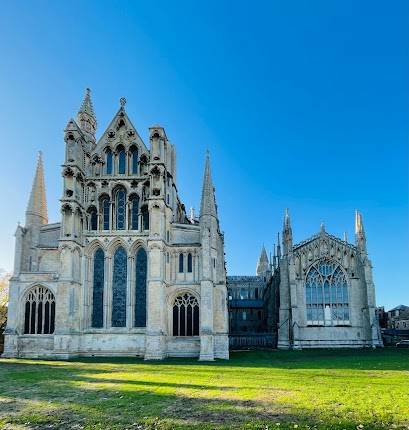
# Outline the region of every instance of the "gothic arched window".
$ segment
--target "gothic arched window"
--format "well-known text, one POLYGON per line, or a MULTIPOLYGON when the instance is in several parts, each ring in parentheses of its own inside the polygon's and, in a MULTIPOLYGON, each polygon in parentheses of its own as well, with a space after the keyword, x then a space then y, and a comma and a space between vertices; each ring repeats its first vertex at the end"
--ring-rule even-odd
POLYGON ((306 291, 306 307, 308 324, 325 325, 349 324, 349 310, 348 287, 347 280, 344 272, 337 263, 327 259, 322 259, 313 265, 310 269, 307 276, 305 285, 306 291))
POLYGON ((54 333, 55 325, 55 298, 53 293, 47 288, 40 285, 29 290, 25 298, 25 307, 24 330, 24 334, 50 334, 54 333))
POLYGON ((131 208, 130 206, 130 229, 135 230, 139 229, 138 228, 139 205, 139 199, 138 195, 135 194, 130 197, 131 208))
POLYGON ((174 302, 173 309, 173 336, 199 336, 199 303, 196 297, 188 293, 177 297, 174 302))
POLYGON ((108 174, 112 174, 113 160, 112 153, 111 149, 107 149, 105 156, 106 158, 105 163, 106 161, 105 169, 105 173, 108 174))
POLYGON ((184 271, 184 256, 181 252, 179 255, 179 273, 183 273, 184 271))
POLYGON ((118 151, 118 173, 121 174, 125 174, 126 168, 126 159, 125 150, 121 147, 118 151))
POLYGON ((121 188, 116 191, 115 197, 116 213, 116 228, 117 230, 121 230, 125 229, 125 217, 126 197, 126 193, 124 189, 121 188))
POLYGON ((135 275, 135 314, 134 327, 146 327, 146 293, 147 271, 147 254, 145 249, 141 248, 136 252, 135 267, 136 272, 135 275))
POLYGON ((131 170, 130 168, 130 173, 136 175, 138 172, 138 152, 137 148, 133 146, 130 150, 130 164, 131 170))
POLYGON ((187 259, 187 272, 190 273, 192 272, 192 268, 193 264, 192 263, 192 255, 193 254, 189 253, 187 259))
POLYGON ((127 253, 123 247, 119 247, 116 251, 113 258, 113 269, 112 292, 112 327, 126 327, 126 304, 127 282, 127 253))
POLYGON ((92 327, 97 328, 103 327, 103 313, 104 291, 104 253, 102 249, 98 248, 94 255, 93 274, 93 291, 92 314, 92 327))
POLYGON ((97 230, 97 226, 98 222, 97 221, 98 218, 97 213, 97 209, 94 207, 92 207, 88 209, 89 217, 89 230, 97 230))
POLYGON ((101 200, 102 224, 102 229, 105 230, 109 230, 110 228, 110 202, 108 196, 104 196, 101 200))

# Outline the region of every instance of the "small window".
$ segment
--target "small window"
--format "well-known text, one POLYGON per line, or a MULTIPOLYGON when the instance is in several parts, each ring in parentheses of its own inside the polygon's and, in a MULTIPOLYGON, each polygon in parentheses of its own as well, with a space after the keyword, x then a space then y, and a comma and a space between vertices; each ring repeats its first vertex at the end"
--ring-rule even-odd
POLYGON ((184 257, 182 253, 180 254, 179 255, 179 273, 183 273, 184 271, 184 257))
POLYGON ((109 230, 110 226, 110 202, 108 197, 104 197, 101 202, 102 212, 103 230, 109 230))
POLYGON ((126 162, 125 151, 126 150, 122 149, 118 152, 118 173, 121 174, 125 174, 125 172, 126 166, 125 168, 126 162))
POLYGON ((131 150, 131 174, 136 175, 138 171, 138 150, 134 147, 132 147, 131 150))
POLYGON ((106 152, 106 174, 112 174, 112 152, 109 148, 106 152))
POLYGON ((242 314, 242 319, 245 320, 247 319, 247 316, 246 311, 243 311, 242 314))
POLYGON ((93 231, 97 230, 97 212, 96 208, 91 208, 89 212, 90 216, 90 224, 89 229, 93 231))
POLYGON ((192 254, 190 253, 188 254, 187 265, 187 270, 190 274, 192 271, 192 254))

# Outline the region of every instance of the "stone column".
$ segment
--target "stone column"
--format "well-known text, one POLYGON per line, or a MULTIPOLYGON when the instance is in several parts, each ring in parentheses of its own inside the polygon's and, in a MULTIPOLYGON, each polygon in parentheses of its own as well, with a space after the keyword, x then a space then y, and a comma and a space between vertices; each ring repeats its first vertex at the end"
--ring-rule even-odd
POLYGON ((165 358, 165 340, 163 328, 164 315, 166 306, 164 294, 163 271, 163 245, 161 241, 151 241, 148 245, 149 250, 148 267, 147 298, 147 324, 146 331, 145 360, 159 360, 165 358))

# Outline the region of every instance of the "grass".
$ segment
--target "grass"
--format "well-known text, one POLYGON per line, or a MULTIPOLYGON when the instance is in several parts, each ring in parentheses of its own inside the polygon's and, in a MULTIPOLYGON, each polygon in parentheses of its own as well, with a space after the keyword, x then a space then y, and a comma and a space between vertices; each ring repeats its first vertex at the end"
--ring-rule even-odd
POLYGON ((231 360, 203 363, 193 359, 171 359, 157 363, 148 362, 135 358, 102 359, 92 358, 65 362, 37 360, 0 360, 0 428, 5 429, 202 429, 379 429, 409 429, 409 350, 379 349, 375 350, 323 350, 236 352, 231 354, 231 360))

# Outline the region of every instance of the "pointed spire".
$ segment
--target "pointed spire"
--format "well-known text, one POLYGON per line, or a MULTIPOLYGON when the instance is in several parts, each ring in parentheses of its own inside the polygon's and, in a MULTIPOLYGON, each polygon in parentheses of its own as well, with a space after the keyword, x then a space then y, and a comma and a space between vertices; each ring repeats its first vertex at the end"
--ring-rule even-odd
POLYGON ((39 151, 36 169, 29 201, 26 212, 26 226, 31 225, 43 225, 48 223, 48 219, 46 197, 45 185, 44 176, 44 171, 41 151, 39 151))
POLYGON ((348 243, 348 238, 347 233, 345 230, 343 237, 343 241, 348 243))
POLYGON ((355 235, 356 245, 362 252, 366 252, 366 237, 363 225, 362 216, 362 214, 357 210, 356 209, 355 216, 355 235))
POLYGON ((289 251, 292 250, 293 243, 292 242, 292 231, 290 218, 289 209, 287 208, 285 212, 284 220, 283 237, 283 249, 284 255, 288 254, 289 251))
POLYGON ((264 274, 268 271, 269 266, 269 262, 266 250, 264 244, 263 244, 261 252, 256 268, 256 273, 259 277, 260 276, 264 274))
POLYGON ((288 208, 285 209, 284 226, 284 230, 285 230, 292 227, 291 226, 289 210, 288 208))
POLYGON ((323 220, 320 225, 320 231, 321 235, 323 233, 325 233, 325 224, 323 220))
POLYGON ((86 92, 83 101, 79 110, 79 112, 86 113, 91 116, 95 118, 95 115, 91 98, 91 92, 90 88, 86 88, 86 92))
POLYGON ((281 245, 280 238, 280 234, 278 231, 277 235, 278 239, 277 246, 277 255, 278 261, 281 257, 281 245))
POLYGON ((277 261, 276 248, 276 244, 274 244, 273 247, 273 268, 276 269, 277 265, 276 259, 277 261))
POLYGON ((77 116, 78 123, 81 129, 86 132, 90 133, 91 135, 95 135, 97 124, 96 116, 95 115, 91 98, 91 90, 87 87, 85 95, 77 116))
POLYGON ((211 173, 209 152, 207 150, 206 157, 204 175, 202 193, 201 202, 200 217, 207 215, 213 216, 217 218, 217 213, 215 200, 214 189, 211 173))

